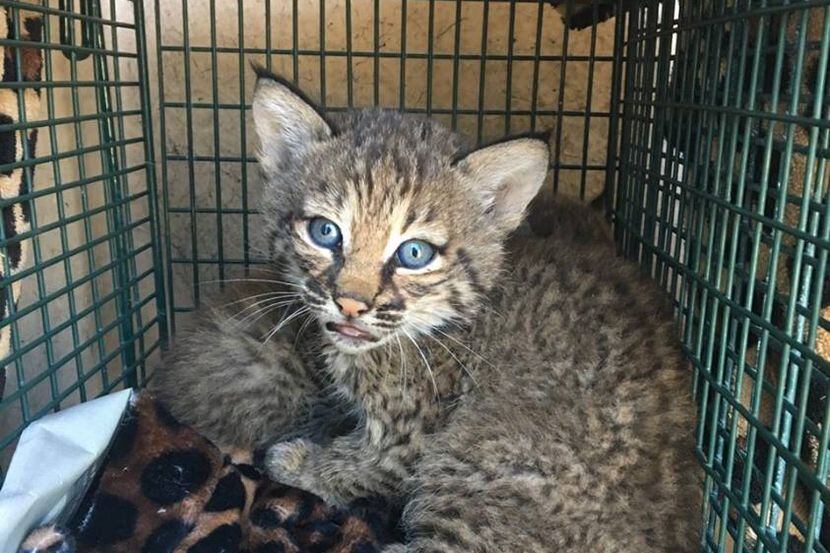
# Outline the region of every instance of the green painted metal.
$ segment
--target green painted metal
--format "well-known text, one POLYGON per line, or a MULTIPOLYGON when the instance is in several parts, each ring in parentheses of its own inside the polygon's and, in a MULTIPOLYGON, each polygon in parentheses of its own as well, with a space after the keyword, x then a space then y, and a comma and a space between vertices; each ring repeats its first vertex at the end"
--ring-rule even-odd
POLYGON ((29 422, 45 414, 125 386, 135 386, 145 379, 147 363, 153 359, 167 334, 163 276, 155 268, 163 266, 155 180, 143 7, 140 2, 117 8, 115 1, 39 2, 1 1, 8 16, 11 35, 0 38, 0 46, 12 49, 17 68, 22 66, 24 47, 42 55, 41 82, 20 82, 10 75, 0 86, 17 99, 17 121, 0 126, 0 132, 15 134, 22 141, 32 129, 39 132, 39 148, 33 155, 24 147, 21 158, 1 168, 5 174, 21 170, 28 192, 22 196, 0 199, 0 209, 22 202, 30 211, 31 231, 7 237, 0 229, 0 244, 6 277, 0 281, 0 287, 22 286, 21 300, 0 323, 11 328, 12 350, 0 360, 10 377, 0 407, 0 478, 17 437, 29 422), (11 245, 25 243, 30 247, 30 258, 17 274, 10 275, 6 253, 11 245), (42 40, 22 40, 22 14, 42 16, 42 40), (39 89, 39 101, 31 90, 39 89))
POLYGON ((696 453, 705 471, 703 551, 829 551, 830 526, 823 507, 830 498, 827 485, 828 407, 826 399, 830 365, 816 350, 816 340, 830 328, 827 272, 828 241, 828 142, 830 114, 826 82, 830 44, 830 2, 681 2, 675 13, 674 2, 638 2, 628 14, 622 130, 613 216, 621 249, 672 294, 677 310, 679 331, 696 376, 695 394, 700 406, 696 453))
MULTIPOLYGON (((613 51, 602 50, 599 29, 563 30, 554 50, 542 40, 557 21, 585 8, 597 15, 606 0, 564 1, 557 12, 547 0, 237 1, 234 22, 217 20, 226 5, 215 0, 156 0, 149 46, 142 1, 124 13, 119 2, 44 0, 37 4, 0 0, 13 15, 22 8, 44 14, 42 110, 38 120, 26 121, 26 83, 0 83, 17 95, 20 121, 0 124, 0 132, 41 131, 41 149, 0 169, 38 168, 30 193, 32 232, 7 238, 0 227, 0 250, 29 239, 32 263, 0 284, 23 283, 29 294, 0 324, 11 326, 13 354, 2 360, 12 381, 0 403, 0 444, 0 466, 25 425, 43 414, 126 385, 140 385, 180 314, 197 307, 208 285, 230 281, 262 261, 256 238, 258 177, 251 144, 249 59, 279 70, 311 91, 331 113, 368 103, 441 118, 482 143, 496 133, 553 128, 551 189, 558 190, 568 174, 578 173, 577 192, 585 196, 591 175, 603 175, 607 187, 604 201, 621 253, 637 261, 675 302, 680 337, 695 374, 694 391, 701 415, 694 431, 705 499, 701 551, 785 552, 830 550, 830 521, 826 516, 830 406, 830 367, 815 346, 830 331, 827 264, 830 251, 830 92, 826 83, 830 53, 830 0, 623 0, 616 2, 615 21, 600 28, 613 34, 613 51), (578 74, 576 63, 586 69, 584 108, 570 106, 566 92, 578 74), (589 156, 596 121, 608 121, 604 163, 589 156), (610 67, 609 108, 597 108, 598 75, 601 67, 610 67), (416 100, 406 94, 423 69, 425 93, 416 100), (264 18, 264 36, 250 34, 251 14, 264 18), (518 28, 530 29, 531 49, 518 48, 518 28), (578 144, 579 155, 562 160, 567 142, 578 144), (162 7, 175 7, 181 18, 163 21, 162 7), (580 136, 568 137, 566 122, 579 120, 580 136), (309 27, 319 34, 316 45, 300 36, 309 27), (526 106, 516 102, 520 90, 531 91, 526 106), (487 92, 499 86, 505 91, 494 103, 487 92), (578 36, 587 38, 587 51, 575 48, 578 36), (425 40, 417 41, 412 29, 423 29, 425 40)), ((1 38, 2 47, 33 46, 16 38, 1 38)))

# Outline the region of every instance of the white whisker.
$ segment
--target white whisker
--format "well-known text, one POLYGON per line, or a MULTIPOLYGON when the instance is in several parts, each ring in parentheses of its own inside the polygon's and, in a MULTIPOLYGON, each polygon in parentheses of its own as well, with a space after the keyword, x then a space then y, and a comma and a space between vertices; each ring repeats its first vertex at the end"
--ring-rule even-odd
POLYGON ((302 334, 307 327, 309 323, 313 320, 313 313, 309 310, 295 337, 294 344, 294 348, 297 349, 298 345, 300 339, 302 334))
POLYGON ((481 355, 473 350, 468 346, 453 336, 446 333, 441 330, 436 328, 435 330, 441 334, 459 345, 464 348, 481 361, 486 364, 492 368, 496 367, 481 355))
POLYGON ((296 302, 299 298, 293 296, 288 298, 278 297, 267 297, 252 303, 244 307, 232 315, 231 314, 231 318, 234 319, 246 312, 257 308, 257 306, 267 303, 272 302, 284 303, 287 304, 296 302))
POLYGON ((436 400, 440 400, 439 395, 436 380, 435 382, 434 374, 425 355, 420 347, 411 335, 405 330, 401 329, 404 334, 413 344, 420 355, 426 367, 431 379, 433 386, 436 400))
MULTIPOLYGON (((383 344, 383 349, 384 353, 388 359, 391 359, 391 354, 389 350, 391 347, 391 342, 386 340, 383 344)), ((383 383, 385 388, 388 381, 389 375, 391 371, 388 370, 384 371, 383 383)))
POLYGON ((291 286, 302 289, 302 284, 279 280, 256 278, 234 278, 232 279, 220 279, 200 281, 200 285, 205 284, 227 283, 236 282, 246 282, 267 283, 291 286))
MULTIPOLYGON (((473 350, 468 346, 453 336, 441 330, 440 328, 427 326, 429 328, 429 332, 435 331, 454 342, 465 349, 470 353, 479 359, 479 360, 493 368, 495 368, 495 366, 478 353, 473 350)), ((415 321, 428 326, 428 322, 415 315, 409 314, 415 321)))
POLYGON ((394 335, 397 341, 399 347, 401 363, 401 367, 403 376, 402 391, 403 395, 406 396, 407 386, 407 367, 406 358, 400 338, 400 335, 396 332, 394 335))
POLYGON ((310 311, 310 307, 302 307, 302 308, 281 320, 269 333, 265 339, 260 347, 261 350, 274 335, 287 325, 291 321, 304 314, 310 311))
POLYGON ((237 318, 252 307, 249 307, 242 310, 229 316, 229 320, 239 325, 250 323, 252 323, 259 319, 257 315, 274 307, 278 307, 279 300, 272 300, 264 300, 264 302, 272 302, 264 307, 256 308, 253 312, 249 313, 243 317, 237 318))
POLYGON ((293 297, 300 298, 303 296, 298 292, 284 292, 275 291, 271 292, 266 292, 257 294, 249 295, 243 298, 221 304, 221 307, 225 307, 236 304, 243 303, 251 299, 268 296, 269 297, 277 298, 278 297, 293 297))
POLYGON ((236 320, 238 324, 252 324, 264 317, 270 312, 281 307, 285 307, 287 308, 296 303, 296 300, 285 300, 281 301, 269 300, 264 300, 258 303, 272 302, 263 307, 259 308, 238 320, 234 318, 248 309, 243 310, 230 319, 236 320))
POLYGON ((449 353, 462 369, 470 378, 475 386, 479 386, 478 385, 477 381, 472 373, 468 368, 455 354, 452 350, 436 337, 427 331, 425 333, 423 330, 419 329, 423 333, 437 343, 449 353))

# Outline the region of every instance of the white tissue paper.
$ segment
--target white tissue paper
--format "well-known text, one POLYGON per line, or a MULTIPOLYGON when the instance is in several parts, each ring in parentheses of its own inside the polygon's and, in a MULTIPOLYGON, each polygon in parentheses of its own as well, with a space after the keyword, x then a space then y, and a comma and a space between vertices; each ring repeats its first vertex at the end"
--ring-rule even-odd
POLYGON ((43 524, 65 524, 82 499, 100 465, 132 395, 132 390, 123 390, 46 416, 28 426, 20 437, 0 493, 0 553, 12 553, 18 550, 21 542, 32 529, 43 524))

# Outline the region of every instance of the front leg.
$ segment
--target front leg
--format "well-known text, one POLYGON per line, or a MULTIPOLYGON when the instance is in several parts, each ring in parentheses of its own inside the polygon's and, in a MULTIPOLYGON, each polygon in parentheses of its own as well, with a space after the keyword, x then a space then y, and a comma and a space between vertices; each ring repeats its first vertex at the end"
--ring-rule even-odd
POLYGON ((269 448, 264 459, 264 466, 271 478, 279 482, 300 488, 315 494, 330 504, 344 504, 359 497, 380 496, 391 499, 401 496, 404 482, 410 473, 412 462, 417 456, 419 440, 413 440, 413 435, 399 436, 374 441, 363 425, 351 434, 336 438, 328 445, 324 447, 303 439, 277 443, 269 448))

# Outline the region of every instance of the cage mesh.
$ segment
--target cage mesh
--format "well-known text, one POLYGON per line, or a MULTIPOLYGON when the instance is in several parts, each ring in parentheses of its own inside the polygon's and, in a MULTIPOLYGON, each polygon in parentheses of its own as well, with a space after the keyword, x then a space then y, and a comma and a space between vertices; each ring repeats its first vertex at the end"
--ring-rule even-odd
POLYGON ((9 32, 0 38, 5 68, 0 88, 0 134, 12 157, 3 163, 4 186, 0 208, 20 215, 16 229, 6 216, 0 234, 1 289, 4 301, 19 290, 19 302, 4 302, 5 316, 0 319, 0 327, 10 331, 11 347, 0 355, 0 367, 6 367, 7 380, 0 404, 0 467, 5 466, 14 442, 27 423, 47 413, 126 385, 135 385, 145 377, 146 360, 157 350, 163 321, 157 300, 162 286, 154 267, 159 266, 150 130, 146 122, 147 97, 143 45, 139 40, 140 4, 109 2, 14 2, 0 2, 9 32), (20 147, 36 137, 37 147, 20 147), (14 261, 22 256, 23 262, 15 271, 14 261))
POLYGON ((696 453, 705 471, 706 518, 702 549, 722 551, 828 551, 830 530, 823 507, 827 497, 827 392, 830 309, 827 268, 830 205, 827 200, 830 117, 826 80, 830 42, 830 13, 827 2, 704 2, 644 4, 629 14, 618 188, 615 206, 616 236, 625 254, 640 261, 646 271, 669 291, 675 301, 684 348, 696 372, 695 394, 700 407, 696 453))
POLYGON ((213 0, 189 0, 182 2, 156 2, 159 81, 162 176, 170 241, 170 296, 174 312, 191 310, 199 299, 203 285, 231 277, 258 260, 256 205, 260 183, 253 156, 254 139, 250 105, 255 78, 249 63, 258 63, 295 81, 331 113, 362 106, 380 106, 434 117, 478 142, 532 130, 552 130, 554 159, 550 189, 593 199, 600 195, 607 172, 608 133, 612 116, 611 86, 614 66, 615 27, 613 20, 577 33, 563 25, 564 6, 556 10, 550 2, 369 0, 220 3, 213 0))
POLYGON ((9 376, 0 404, 0 468, 25 425, 41 415, 121 387, 142 384, 176 320, 197 306, 205 291, 243 274, 262 259, 257 241, 259 177, 254 160, 250 105, 254 82, 248 63, 257 62, 297 82, 331 112, 376 105, 437 118, 477 142, 530 130, 551 129, 552 169, 544 197, 560 192, 605 204, 621 253, 639 262, 675 301, 679 335, 693 371, 700 416, 694 431, 705 499, 701 551, 789 552, 830 550, 830 519, 826 516, 830 356, 830 294, 826 260, 830 251, 830 92, 826 83, 830 45, 830 0, 640 0, 245 0, 156 0, 146 5, 126 0, 0 0, 8 25, 0 34, 6 70, 0 85, 0 112, 14 108, 0 123, 0 140, 19 146, 0 174, 19 177, 19 194, 0 194, 1 210, 29 213, 30 228, 0 228, 0 297, 20 294, 0 319, 11 346, 0 362, 9 376), (37 79, 18 69, 34 56, 43 60, 37 79), (42 20, 42 33, 31 33, 27 19, 42 20), (15 252, 22 252, 26 263, 14 268, 15 252), (37 149, 25 147, 37 130, 37 149))

